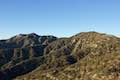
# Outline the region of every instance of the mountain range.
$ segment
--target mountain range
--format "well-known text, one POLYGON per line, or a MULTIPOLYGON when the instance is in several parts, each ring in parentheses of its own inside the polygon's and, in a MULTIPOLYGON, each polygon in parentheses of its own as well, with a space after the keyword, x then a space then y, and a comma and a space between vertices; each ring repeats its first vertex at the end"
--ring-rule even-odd
POLYGON ((40 36, 34 33, 28 34, 20 34, 13 37, 9 39, 4 40, 0 40, 0 80, 120 80, 120 38, 112 35, 104 34, 106 33, 90 32, 82 32, 77 34, 70 37, 62 38, 58 38, 54 36, 51 35, 47 36, 40 36))

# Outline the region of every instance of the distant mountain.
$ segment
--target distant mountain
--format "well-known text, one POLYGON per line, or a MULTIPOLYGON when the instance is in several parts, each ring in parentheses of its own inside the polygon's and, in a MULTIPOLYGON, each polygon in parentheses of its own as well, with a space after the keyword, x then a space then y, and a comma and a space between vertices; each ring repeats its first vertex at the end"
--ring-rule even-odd
POLYGON ((7 40, 1 40, 0 43, 0 76, 1 80, 13 80, 11 79, 18 80, 120 80, 120 38, 114 36, 101 33, 93 32, 83 32, 68 38, 59 38, 52 36, 39 36, 34 33, 30 34, 21 34, 11 38, 7 40))
POLYGON ((32 34, 20 34, 13 37, 7 40, 1 40, 0 43, 0 48, 21 48, 33 46, 47 45, 51 42, 57 39, 55 38, 57 37, 51 36, 40 36, 34 33, 30 33, 32 34))
POLYGON ((20 34, 13 37, 7 40, 1 40, 0 43, 0 71, 1 75, 0 76, 0 80, 7 80, 12 79, 12 78, 25 73, 29 72, 34 69, 38 66, 40 62, 38 62, 44 58, 39 59, 35 59, 42 56, 43 56, 45 46, 46 48, 47 46, 47 45, 56 40, 57 40, 57 37, 51 36, 40 36, 34 33, 30 33, 32 34, 20 34))

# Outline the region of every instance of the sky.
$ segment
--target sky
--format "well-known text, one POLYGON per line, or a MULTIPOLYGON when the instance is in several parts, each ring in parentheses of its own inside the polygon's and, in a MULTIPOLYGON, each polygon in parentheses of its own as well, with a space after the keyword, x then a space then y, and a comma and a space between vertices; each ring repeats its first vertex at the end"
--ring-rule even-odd
POLYGON ((0 39, 5 39, 15 35, 20 34, 36 33, 40 35, 52 35, 60 37, 67 37, 81 32, 94 31, 111 34, 116 35, 120 35, 120 0, 0 0, 0 39))

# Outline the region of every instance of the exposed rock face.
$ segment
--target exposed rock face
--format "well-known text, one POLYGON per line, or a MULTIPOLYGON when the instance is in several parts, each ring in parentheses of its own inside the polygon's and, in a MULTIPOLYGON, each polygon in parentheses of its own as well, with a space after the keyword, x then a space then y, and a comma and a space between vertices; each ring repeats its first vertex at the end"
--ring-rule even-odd
POLYGON ((64 38, 56 39, 58 38, 52 36, 46 37, 45 36, 41 38, 37 35, 33 34, 28 34, 31 35, 35 35, 26 39, 25 35, 20 35, 16 37, 11 38, 11 40, 3 41, 0 42, 2 43, 6 43, 12 46, 12 47, 6 46, 8 47, 4 49, 4 45, 2 45, 0 56, 0 64, 1 68, 0 73, 1 76, 5 76, 3 80, 6 79, 6 80, 10 79, 21 80, 36 80, 34 79, 43 80, 119 80, 120 78, 120 38, 114 36, 103 34, 102 34, 95 32, 83 32, 69 38, 64 38), (22 76, 19 76, 25 73, 29 73, 22 76), (15 43, 12 45, 9 43, 11 42, 15 43), (14 49, 13 45, 18 47, 14 49), (22 43, 19 46, 18 43, 22 43), (27 41, 25 43, 24 39, 25 40, 27 41), (5 57, 9 57, 8 59, 5 57), (20 39, 17 38, 21 37, 20 38, 20 39), (32 40, 33 42, 30 41, 32 40), (10 54, 9 56, 7 55, 10 54))

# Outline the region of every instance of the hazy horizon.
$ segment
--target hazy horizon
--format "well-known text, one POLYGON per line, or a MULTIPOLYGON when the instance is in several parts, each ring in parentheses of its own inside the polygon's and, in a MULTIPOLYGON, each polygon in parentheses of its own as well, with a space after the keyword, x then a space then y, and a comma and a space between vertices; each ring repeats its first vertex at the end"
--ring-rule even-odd
POLYGON ((120 1, 118 0, 1 0, 0 3, 0 39, 6 39, 19 34, 21 33, 24 34, 34 33, 33 32, 40 35, 53 35, 59 37, 68 37, 76 34, 82 32, 93 31, 110 34, 118 36, 120 35, 120 30, 119 32, 120 26, 120 22, 119 24, 120 18, 120 4, 119 6, 120 1))

